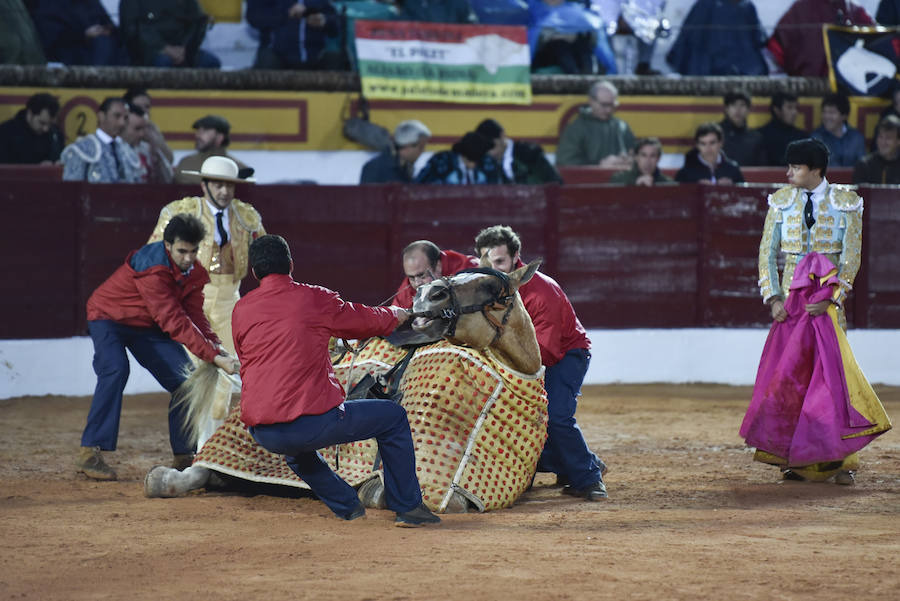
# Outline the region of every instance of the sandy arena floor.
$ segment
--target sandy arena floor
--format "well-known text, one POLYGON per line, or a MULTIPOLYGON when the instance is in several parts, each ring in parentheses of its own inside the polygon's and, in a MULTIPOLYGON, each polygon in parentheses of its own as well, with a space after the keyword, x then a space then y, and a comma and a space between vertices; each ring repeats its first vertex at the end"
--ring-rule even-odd
MULTIPOLYGON (((777 469, 752 462, 737 433, 751 390, 719 386, 588 386, 577 416, 588 441, 609 465, 609 501, 592 504, 561 495, 550 475, 539 475, 536 486, 511 509, 485 514, 447 515, 439 527, 414 530, 394 528, 390 511, 369 510, 366 519, 342 523, 315 499, 202 493, 176 499, 145 499, 141 481, 149 466, 170 460, 165 432, 165 395, 153 394, 125 398, 118 451, 109 458, 121 477, 117 483, 99 483, 75 474, 72 463, 89 404, 89 398, 32 397, 0 401, 0 538, 0 599, 5 600, 314 600, 601 600, 771 600, 794 599, 887 601, 900 598, 900 441, 896 430, 885 434, 861 453, 863 465, 855 487, 780 481, 777 469)), ((878 390, 895 423, 900 419, 900 388, 878 390)))

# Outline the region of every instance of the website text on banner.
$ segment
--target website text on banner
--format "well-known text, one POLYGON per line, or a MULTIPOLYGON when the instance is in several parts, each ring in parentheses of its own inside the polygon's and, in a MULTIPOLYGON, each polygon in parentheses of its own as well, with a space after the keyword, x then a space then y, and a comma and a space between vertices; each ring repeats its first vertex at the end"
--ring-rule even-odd
POLYGON ((531 104, 530 54, 525 27, 512 26, 456 25, 416 22, 360 20, 356 22, 356 44, 363 95, 371 99, 397 99, 462 103, 531 104))

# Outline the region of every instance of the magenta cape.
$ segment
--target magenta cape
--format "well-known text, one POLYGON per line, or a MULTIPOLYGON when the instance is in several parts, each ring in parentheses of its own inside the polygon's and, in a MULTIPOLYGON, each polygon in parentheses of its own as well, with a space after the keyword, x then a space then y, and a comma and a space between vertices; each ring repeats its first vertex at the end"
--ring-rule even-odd
POLYGON ((804 305, 830 299, 838 280, 833 274, 835 267, 826 257, 817 253, 810 253, 797 265, 785 307, 789 317, 783 322, 773 322, 762 354, 752 398, 739 433, 750 446, 785 459, 788 466, 802 466, 823 462, 840 461, 867 445, 879 434, 850 437, 872 427, 871 423, 851 405, 834 321, 828 313, 813 317, 805 311, 804 305))

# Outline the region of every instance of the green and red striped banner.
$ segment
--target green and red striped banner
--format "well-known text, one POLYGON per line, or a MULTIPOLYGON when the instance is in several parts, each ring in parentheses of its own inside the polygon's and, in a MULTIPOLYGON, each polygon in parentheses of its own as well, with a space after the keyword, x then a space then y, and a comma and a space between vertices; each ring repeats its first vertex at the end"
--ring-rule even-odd
POLYGON ((356 47, 363 96, 374 99, 401 99, 468 103, 531 104, 530 54, 525 27, 512 26, 462 25, 416 22, 358 20, 356 24, 356 47))

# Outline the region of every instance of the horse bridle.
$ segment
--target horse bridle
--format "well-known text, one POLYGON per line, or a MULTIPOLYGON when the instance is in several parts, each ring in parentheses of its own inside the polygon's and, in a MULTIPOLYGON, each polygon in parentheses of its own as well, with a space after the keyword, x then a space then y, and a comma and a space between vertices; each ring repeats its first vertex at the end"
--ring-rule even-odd
POLYGON ((454 275, 474 273, 492 276, 500 281, 501 286, 494 296, 483 303, 464 306, 460 306, 458 298, 450 281, 450 277, 440 277, 449 294, 451 306, 440 310, 432 310, 424 312, 412 312, 412 317, 421 317, 429 319, 441 318, 449 321, 448 328, 444 335, 450 337, 454 336, 458 320, 462 315, 480 312, 496 331, 491 344, 495 344, 502 334, 510 315, 514 304, 515 292, 511 291, 510 282, 508 275, 495 269, 478 267, 463 270, 454 275), (502 319, 498 320, 490 311, 497 311, 505 309, 502 319))

